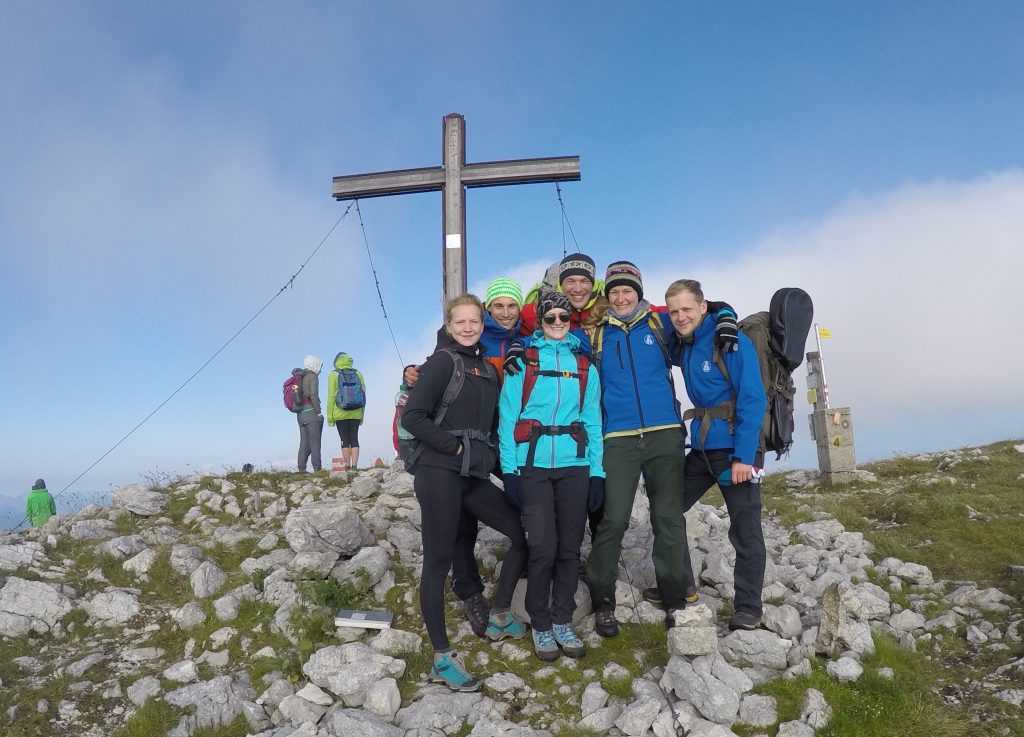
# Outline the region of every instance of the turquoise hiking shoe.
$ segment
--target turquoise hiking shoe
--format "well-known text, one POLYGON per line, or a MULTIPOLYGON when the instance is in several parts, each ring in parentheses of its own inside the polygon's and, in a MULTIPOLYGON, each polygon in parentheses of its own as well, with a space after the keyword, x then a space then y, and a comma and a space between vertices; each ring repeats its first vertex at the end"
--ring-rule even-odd
POLYGON ((580 658, 586 655, 586 647, 574 629, 571 623, 553 625, 553 635, 555 640, 566 655, 572 658, 580 658))
POLYGON ((427 680, 432 683, 442 683, 452 691, 463 692, 474 692, 480 689, 481 684, 467 671, 463 662, 456 652, 451 651, 435 653, 432 667, 427 680))
POLYGON ((550 662, 557 660, 560 655, 559 647, 551 630, 539 631, 534 629, 533 634, 533 639, 536 656, 543 661, 550 662))
POLYGON ((508 638, 521 639, 526 636, 528 629, 527 625, 520 621, 511 612, 491 613, 486 628, 485 637, 493 642, 499 641, 508 638))

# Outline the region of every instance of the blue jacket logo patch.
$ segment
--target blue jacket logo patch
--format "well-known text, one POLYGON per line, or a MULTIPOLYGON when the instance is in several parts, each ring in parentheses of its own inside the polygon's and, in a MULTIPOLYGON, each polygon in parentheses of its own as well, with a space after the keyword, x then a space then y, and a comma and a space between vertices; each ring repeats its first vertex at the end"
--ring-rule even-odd
POLYGON ((711 368, 711 364, 710 361, 706 360, 702 362, 702 370, 705 374, 706 373, 710 372, 711 368))
POLYGON ((650 345, 654 345, 655 341, 654 337, 653 336, 648 334, 644 338, 644 340, 645 344, 650 345))

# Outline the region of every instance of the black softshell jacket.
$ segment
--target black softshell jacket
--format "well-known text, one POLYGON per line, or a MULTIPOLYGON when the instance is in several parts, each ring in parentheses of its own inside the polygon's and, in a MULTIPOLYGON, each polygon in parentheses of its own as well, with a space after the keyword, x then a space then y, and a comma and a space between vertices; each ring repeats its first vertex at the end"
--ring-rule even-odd
MULTIPOLYGON (((493 369, 482 357, 483 347, 479 344, 469 347, 463 346, 446 334, 438 340, 438 349, 447 349, 457 352, 463 359, 466 371, 465 381, 461 391, 451 404, 440 426, 434 424, 433 417, 440 404, 454 369, 452 357, 442 350, 436 350, 421 367, 419 379, 411 391, 401 420, 405 429, 420 441, 424 447, 418 465, 446 469, 458 473, 462 466, 462 455, 458 453, 461 440, 447 431, 472 429, 491 433, 491 443, 496 445, 498 387, 492 379, 493 369)), ((472 444, 470 476, 487 479, 496 463, 496 450, 479 439, 463 441, 472 444)))

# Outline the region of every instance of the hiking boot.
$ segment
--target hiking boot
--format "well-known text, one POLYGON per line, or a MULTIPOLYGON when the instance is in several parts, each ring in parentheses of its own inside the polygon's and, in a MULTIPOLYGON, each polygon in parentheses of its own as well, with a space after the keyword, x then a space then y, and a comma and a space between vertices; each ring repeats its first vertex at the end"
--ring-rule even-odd
POLYGON ((541 631, 535 630, 532 632, 535 651, 538 658, 543 661, 550 662, 557 660, 560 655, 559 647, 556 641, 552 630, 547 630, 541 631))
POLYGON ((730 618, 728 626, 730 630, 755 630, 761 625, 761 617, 757 615, 747 612, 737 612, 730 618))
POLYGON ((527 625, 520 621, 510 612, 492 613, 486 625, 485 637, 493 643, 507 638, 522 639, 527 633, 527 625))
POLYGON ((431 670, 428 676, 428 681, 432 683, 442 683, 452 691, 463 692, 473 692, 479 690, 481 684, 467 671, 463 662, 456 652, 450 650, 446 652, 435 653, 431 670))
POLYGON ((463 601, 463 608, 466 618, 470 625, 473 632, 479 637, 484 637, 488 626, 489 616, 489 606, 482 593, 478 593, 469 597, 463 601))
POLYGON ((673 608, 665 611, 665 617, 664 621, 666 629, 671 629, 676 626, 676 622, 675 617, 676 612, 683 611, 683 609, 679 608, 673 608))
POLYGON ((613 611, 599 611, 595 613, 595 630, 599 636, 608 638, 617 636, 619 633, 619 627, 613 611))
POLYGON ((582 658, 586 653, 586 647, 574 629, 572 623, 566 623, 564 624, 554 624, 553 629, 554 638, 557 643, 563 650, 564 654, 572 658, 582 658))
MULTIPOLYGON (((658 587, 650 587, 643 590, 643 599, 657 606, 662 606, 661 596, 658 587)), ((699 599, 699 594, 694 586, 687 586, 685 594, 685 602, 688 604, 696 603, 699 599)))

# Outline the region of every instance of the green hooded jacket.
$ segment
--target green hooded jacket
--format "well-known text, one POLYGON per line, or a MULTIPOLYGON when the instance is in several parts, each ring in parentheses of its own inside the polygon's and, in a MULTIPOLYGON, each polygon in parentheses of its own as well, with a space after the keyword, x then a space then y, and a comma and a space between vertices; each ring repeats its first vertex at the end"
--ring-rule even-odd
MULTIPOLYGON (((353 368, 352 358, 344 352, 339 352, 336 356, 334 362, 335 370, 330 372, 328 379, 328 390, 326 402, 328 407, 327 418, 329 426, 334 426, 338 420, 358 420, 362 423, 365 407, 351 410, 344 410, 340 408, 335 400, 339 386, 339 375, 338 370, 353 368)), ((358 376, 365 395, 366 388, 363 376, 357 369, 358 376)))
POLYGON ((44 488, 31 490, 26 503, 26 516, 33 527, 39 527, 45 524, 50 517, 56 513, 56 509, 54 500, 51 494, 44 488))

